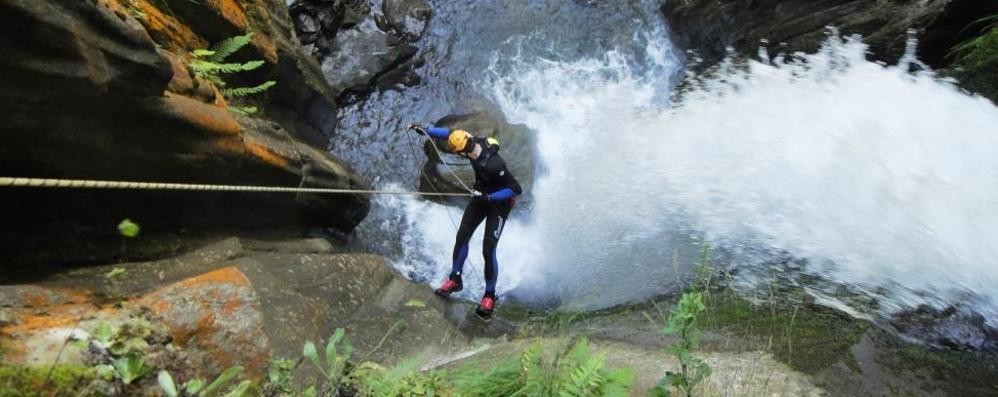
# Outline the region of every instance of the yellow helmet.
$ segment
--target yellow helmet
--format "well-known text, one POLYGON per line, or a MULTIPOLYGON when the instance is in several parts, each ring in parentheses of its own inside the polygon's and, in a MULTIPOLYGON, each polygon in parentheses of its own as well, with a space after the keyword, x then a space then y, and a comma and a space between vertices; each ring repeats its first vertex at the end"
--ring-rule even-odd
POLYGON ((458 129, 454 129, 448 136, 448 145, 450 150, 454 153, 461 153, 472 148, 471 142, 473 138, 471 134, 466 131, 458 129))

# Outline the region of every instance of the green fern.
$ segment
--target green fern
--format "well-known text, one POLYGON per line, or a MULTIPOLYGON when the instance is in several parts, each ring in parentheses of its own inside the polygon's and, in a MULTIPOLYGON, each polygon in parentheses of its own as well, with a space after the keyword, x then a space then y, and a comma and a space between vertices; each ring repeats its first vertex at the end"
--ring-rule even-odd
POLYGON ((209 62, 222 63, 226 58, 251 42, 254 35, 253 31, 243 35, 235 36, 224 40, 214 45, 210 48, 211 54, 204 57, 205 60, 209 62))
MULTIPOLYGON (((222 75, 246 72, 257 69, 265 63, 261 60, 254 60, 243 63, 224 62, 226 58, 238 51, 252 41, 253 32, 243 35, 232 37, 215 44, 209 49, 198 49, 191 52, 192 60, 188 64, 190 71, 196 75, 210 82, 222 90, 222 95, 228 99, 244 97, 261 93, 276 85, 276 81, 268 81, 255 86, 225 89, 227 84, 222 75)), ((257 107, 246 107, 232 106, 228 109, 234 113, 248 116, 257 113, 257 107)))
POLYGON ((254 70, 260 67, 264 62, 259 60, 251 61, 244 63, 218 63, 210 61, 195 59, 189 64, 191 68, 195 73, 216 75, 225 74, 229 74, 254 70))
POLYGON ((546 357, 540 345, 534 345, 523 352, 520 358, 520 371, 519 378, 522 385, 514 392, 510 393, 508 388, 504 393, 495 395, 524 396, 549 396, 572 397, 609 396, 628 396, 633 375, 630 370, 608 370, 605 365, 603 356, 592 354, 588 348, 588 341, 582 337, 564 354, 546 357))
POLYGON ((483 372, 479 366, 471 366, 452 375, 454 391, 454 395, 460 396, 475 397, 509 396, 521 388, 520 372, 520 359, 514 358, 504 360, 492 366, 487 372, 483 372))
POLYGON ((274 81, 266 81, 268 82, 252 87, 243 87, 231 89, 224 89, 222 94, 228 97, 242 97, 257 94, 265 91, 277 83, 274 81))

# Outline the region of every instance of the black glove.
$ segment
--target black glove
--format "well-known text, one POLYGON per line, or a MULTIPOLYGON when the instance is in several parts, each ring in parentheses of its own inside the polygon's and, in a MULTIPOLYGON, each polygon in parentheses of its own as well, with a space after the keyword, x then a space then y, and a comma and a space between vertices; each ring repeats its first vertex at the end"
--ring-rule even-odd
POLYGON ((426 135, 427 133, 425 128, 418 124, 413 123, 408 126, 408 130, 409 129, 421 135, 426 135))
POLYGON ((488 194, 485 194, 480 192, 476 190, 476 191, 472 192, 471 195, 471 201, 473 202, 484 203, 488 203, 489 201, 488 194))

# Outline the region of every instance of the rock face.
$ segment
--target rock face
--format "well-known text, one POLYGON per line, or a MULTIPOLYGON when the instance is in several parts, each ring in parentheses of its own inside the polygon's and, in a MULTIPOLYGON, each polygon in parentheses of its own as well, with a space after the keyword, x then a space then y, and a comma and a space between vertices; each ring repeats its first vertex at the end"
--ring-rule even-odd
MULTIPOLYGON (((154 327, 161 327, 170 335, 169 342, 182 350, 187 374, 213 375, 233 365, 244 365, 252 378, 262 376, 271 357, 299 358, 305 341, 311 340, 321 346, 336 327, 346 327, 347 336, 356 349, 355 358, 386 363, 401 358, 425 353, 442 354, 468 348, 456 327, 470 304, 437 299, 428 288, 399 278, 379 255, 334 253, 334 247, 324 240, 253 241, 228 238, 178 257, 150 262, 123 263, 77 269, 37 285, 0 286, 0 307, 6 313, 0 327, 1 358, 4 362, 35 365, 51 364, 69 334, 86 339, 103 322, 117 328, 137 317, 148 319, 154 327), (106 273, 115 268, 125 269, 125 274, 109 278, 106 273), (114 298, 104 303, 98 296, 114 298)), ((72 364, 84 359, 78 348, 68 348, 59 362, 72 364)), ((178 365, 174 360, 162 364, 165 368, 178 365)))
POLYGON ((662 9, 680 45, 698 51, 709 64, 723 57, 725 48, 730 46, 742 54, 754 54, 763 39, 768 40, 772 52, 814 51, 825 38, 825 26, 835 26, 843 34, 860 34, 871 47, 874 58, 894 63, 904 51, 908 29, 914 29, 920 41, 919 58, 933 67, 945 66, 947 52, 956 44, 974 34, 973 29, 967 30, 967 26, 981 17, 998 13, 998 2, 970 0, 886 1, 864 0, 764 0, 752 1, 730 0, 669 0, 663 5, 662 9))
POLYGON ((924 306, 895 315, 890 321, 899 332, 908 337, 925 342, 934 348, 947 348, 957 350, 984 351, 998 351, 998 330, 988 326, 985 317, 977 313, 961 311, 953 307, 940 310, 924 306))
MULTIPOLYGON (((515 177, 525 191, 530 191, 534 180, 535 162, 535 134, 530 133, 525 126, 511 124, 500 117, 484 112, 463 115, 450 115, 439 120, 433 125, 455 129, 463 129, 478 137, 494 137, 500 141, 500 153, 515 177)), ((449 154, 445 141, 427 140, 423 147, 427 158, 422 175, 420 190, 430 192, 438 191, 443 192, 462 193, 466 192, 459 182, 449 173, 442 163, 452 164, 449 169, 459 178, 470 186, 475 180, 474 171, 464 158, 449 154), (438 150, 446 155, 443 160, 437 154, 438 150), (436 142, 437 150, 431 147, 436 142)), ((517 198, 519 202, 527 197, 517 198)))
MULTIPOLYGON (((334 100, 314 61, 301 54, 282 0, 264 0, 245 4, 234 0, 170 1, 167 8, 154 1, 87 0, 83 1, 15 0, 0 3, 0 47, 9 55, 0 60, 0 105, 7 110, 0 120, 0 168, 5 176, 224 184, 308 186, 362 190, 368 185, 342 161, 312 146, 325 147, 325 135, 335 121, 334 100), (232 56, 234 60, 264 59, 264 66, 243 78, 245 82, 278 81, 276 86, 256 103, 262 107, 261 118, 240 118, 225 110, 226 101, 215 87, 186 69, 190 51, 250 29, 257 32, 253 43, 232 56)), ((309 225, 350 231, 368 212, 369 198, 364 195, 307 195, 246 193, 25 190, 0 190, 0 204, 10 212, 0 232, 0 246, 11 248, 8 265, 1 277, 30 264, 99 261, 132 253, 115 234, 114 225, 127 216, 142 225, 146 236, 178 231, 211 231, 261 228, 298 232, 309 225)))
POLYGON ((322 71, 334 94, 343 101, 364 95, 375 87, 386 88, 397 84, 412 85, 419 80, 412 71, 412 58, 417 49, 410 44, 421 36, 431 15, 430 5, 424 0, 390 0, 373 4, 359 0, 295 0, 289 7, 295 27, 302 44, 322 64, 322 71))

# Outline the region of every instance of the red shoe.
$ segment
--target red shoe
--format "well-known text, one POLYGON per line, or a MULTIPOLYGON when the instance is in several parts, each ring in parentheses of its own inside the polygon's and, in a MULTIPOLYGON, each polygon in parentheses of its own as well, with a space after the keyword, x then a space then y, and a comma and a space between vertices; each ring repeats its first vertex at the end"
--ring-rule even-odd
POLYGON ((484 319, 490 318, 493 312, 495 304, 495 298, 488 296, 484 296, 482 299, 480 304, 476 310, 476 314, 480 317, 484 319))
POLYGON ((434 291, 436 295, 443 297, 447 297, 450 295, 463 289, 462 283, 460 279, 455 280, 450 278, 448 278, 441 286, 434 291))

